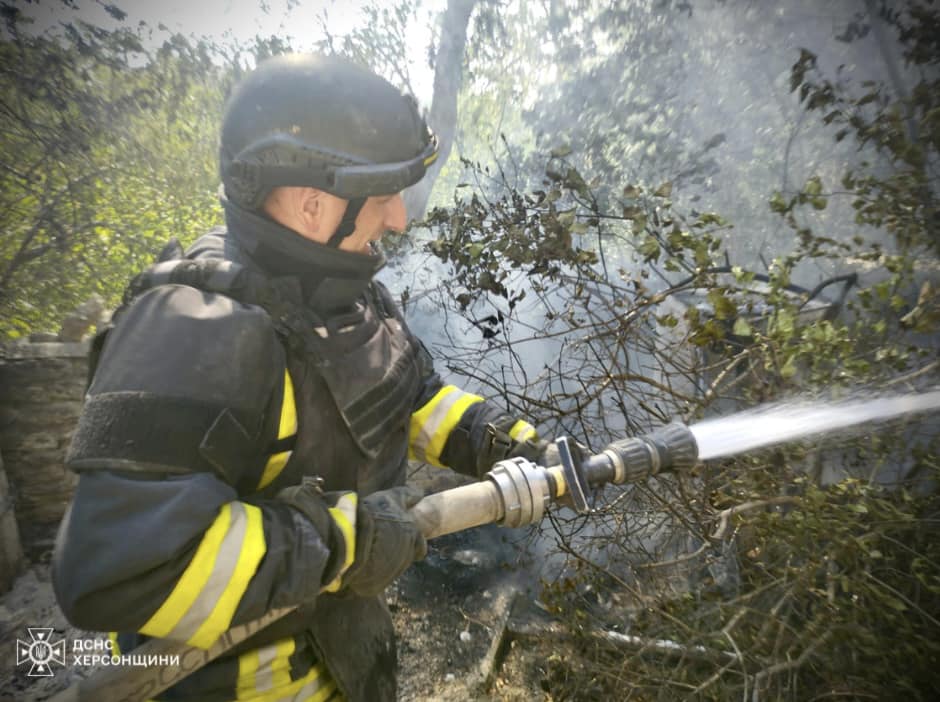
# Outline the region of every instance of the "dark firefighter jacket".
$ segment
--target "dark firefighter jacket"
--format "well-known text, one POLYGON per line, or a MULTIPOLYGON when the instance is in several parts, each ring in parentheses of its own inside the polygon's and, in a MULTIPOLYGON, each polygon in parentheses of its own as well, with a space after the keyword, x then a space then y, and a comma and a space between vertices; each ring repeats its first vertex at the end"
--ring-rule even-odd
POLYGON ((359 598, 346 591, 322 592, 338 569, 330 555, 338 537, 277 497, 278 492, 308 476, 321 476, 325 491, 352 490, 365 494, 404 483, 409 456, 476 476, 535 431, 479 397, 441 382, 423 345, 412 335, 386 290, 366 277, 345 310, 314 313, 317 293, 300 259, 284 263, 251 244, 268 236, 297 237, 266 219, 241 211, 229 220, 229 233, 217 230, 200 239, 186 254, 188 261, 234 263, 276 285, 280 295, 313 315, 304 319, 315 329, 316 350, 296 342, 266 309, 222 293, 226 284, 205 275, 195 286, 156 277, 125 305, 104 343, 67 461, 80 478, 57 540, 53 578, 59 604, 71 622, 84 629, 122 632, 113 638, 124 654, 149 637, 173 638, 207 649, 226 628, 256 619, 271 608, 300 605, 302 609, 264 630, 161 695, 157 699, 214 702, 237 699, 382 701, 394 699, 396 657, 391 620, 382 598, 359 598), (488 425, 500 427, 510 441, 495 441, 488 425))

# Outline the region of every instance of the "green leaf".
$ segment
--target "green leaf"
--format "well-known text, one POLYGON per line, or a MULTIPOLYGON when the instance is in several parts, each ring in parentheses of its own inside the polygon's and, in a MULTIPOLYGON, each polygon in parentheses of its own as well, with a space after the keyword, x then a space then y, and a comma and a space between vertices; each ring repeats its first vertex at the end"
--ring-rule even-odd
POLYGON ((632 231, 636 234, 641 232, 645 229, 647 221, 647 216, 644 214, 640 214, 633 219, 632 231))
POLYGON ((708 267, 711 262, 707 247, 702 245, 700 245, 695 247, 694 254, 695 264, 703 268, 708 267))
POLYGON ((805 194, 812 197, 819 196, 822 192, 822 181, 818 175, 814 175, 806 181, 803 190, 805 194))
POLYGON ((696 223, 702 226, 706 226, 712 224, 722 226, 726 224, 726 220, 716 213, 710 212, 700 213, 696 221, 696 223))
POLYGON ((719 289, 712 289, 707 293, 707 297, 713 308, 715 317, 719 320, 729 319, 737 314, 737 307, 730 299, 726 297, 723 291, 719 289))
POLYGON ((793 335, 794 327, 795 320, 793 315, 789 310, 781 309, 776 312, 774 323, 774 329, 779 332, 787 336, 793 335))
POLYGON ((639 252, 644 256, 646 260, 655 260, 659 258, 660 252, 660 246, 657 240, 653 237, 647 236, 644 239, 639 248, 639 252))
POLYGON ((640 207, 633 205, 627 205, 622 208, 622 216, 626 219, 634 219, 644 214, 644 211, 640 207))
POLYGON ((656 197, 667 198, 671 196, 673 186, 671 182, 667 181, 659 186, 653 193, 653 196, 656 197))
POLYGON ((687 233, 675 228, 666 236, 666 240, 669 246, 674 252, 682 249, 685 247, 686 242, 690 240, 688 233, 687 233))
POLYGON ((566 157, 572 153, 572 149, 570 145, 564 144, 566 145, 561 145, 551 150, 550 155, 555 158, 562 158, 566 157))
POLYGON ((733 326, 733 334, 742 337, 751 337, 753 333, 750 324, 742 317, 737 317, 733 326))
POLYGON ((739 266, 732 266, 732 273, 736 281, 740 284, 749 284, 754 280, 755 276, 753 272, 745 270, 739 266))
POLYGON ((786 212, 790 209, 790 205, 785 200, 779 191, 775 191, 771 197, 769 204, 771 210, 776 213, 781 214, 786 212))
POLYGON ((659 316, 656 317, 658 323, 664 326, 670 328, 675 328, 678 324, 678 320, 675 316, 671 314, 659 316))

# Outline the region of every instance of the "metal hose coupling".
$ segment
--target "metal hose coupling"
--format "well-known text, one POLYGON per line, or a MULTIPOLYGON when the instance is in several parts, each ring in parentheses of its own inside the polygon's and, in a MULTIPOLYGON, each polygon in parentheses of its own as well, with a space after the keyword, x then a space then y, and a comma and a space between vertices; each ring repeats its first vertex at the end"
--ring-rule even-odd
POLYGON ((621 440, 610 444, 603 453, 609 458, 614 469, 613 483, 620 484, 641 480, 664 471, 687 469, 693 467, 698 458, 698 448, 694 435, 687 426, 679 422, 673 422, 644 435, 621 440))
POLYGON ((513 528, 536 523, 540 521, 551 499, 551 483, 547 473, 543 468, 521 457, 499 461, 485 476, 496 486, 502 505, 502 519, 498 522, 502 525, 513 528))

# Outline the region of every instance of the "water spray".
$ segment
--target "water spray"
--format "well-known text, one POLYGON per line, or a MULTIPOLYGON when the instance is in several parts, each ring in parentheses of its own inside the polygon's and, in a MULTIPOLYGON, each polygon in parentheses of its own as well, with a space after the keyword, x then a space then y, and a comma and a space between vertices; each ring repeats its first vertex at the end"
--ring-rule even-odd
POLYGON ((415 507, 414 512, 425 534, 429 538, 489 523, 515 527, 538 523, 551 504, 563 499, 580 514, 592 513, 587 498, 590 489, 608 484, 620 485, 643 480, 664 472, 688 470, 701 460, 732 456, 817 435, 837 432, 906 415, 940 409, 940 390, 926 393, 829 404, 795 403, 772 405, 690 425, 674 422, 647 434, 613 442, 598 454, 583 458, 571 440, 565 437, 555 440, 561 465, 545 468, 523 458, 509 459, 496 464, 484 481, 429 496, 415 507))
MULTIPOLYGON (((675 422, 643 435, 615 441, 598 454, 585 456, 571 439, 563 436, 555 441, 560 464, 546 467, 520 457, 497 462, 480 482, 429 495, 411 510, 427 539, 491 523, 513 528, 538 523, 552 504, 562 501, 581 514, 592 513, 587 496, 591 489, 610 484, 621 485, 646 479, 666 472, 688 470, 699 461, 735 455, 824 433, 828 434, 906 415, 940 409, 940 390, 927 393, 821 405, 803 403, 775 405, 689 425, 675 422)), ((111 668, 80 682, 52 698, 51 702, 84 702, 106 698, 118 702, 139 702, 150 699, 266 626, 295 610, 291 607, 269 611, 261 619, 230 629, 208 650, 197 649, 175 641, 155 638, 134 650, 135 656, 178 656, 182 664, 177 668, 111 668)))
POLYGON ((924 393, 846 401, 835 403, 816 403, 805 401, 769 405, 719 418, 706 420, 690 427, 697 441, 700 461, 744 453, 769 446, 790 442, 817 435, 844 431, 910 414, 915 414, 940 409, 940 389, 924 393))

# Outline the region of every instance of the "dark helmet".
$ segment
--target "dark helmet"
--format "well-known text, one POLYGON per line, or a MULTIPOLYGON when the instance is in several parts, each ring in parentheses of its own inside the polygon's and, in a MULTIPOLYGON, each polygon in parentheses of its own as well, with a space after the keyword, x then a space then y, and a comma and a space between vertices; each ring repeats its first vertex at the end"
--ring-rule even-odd
POLYGON ((228 199, 247 210, 258 210, 272 189, 279 186, 311 186, 350 201, 355 212, 367 196, 396 193, 420 180, 437 156, 437 140, 418 112, 415 101, 363 67, 341 58, 307 54, 292 54, 266 60, 238 84, 227 103, 221 133, 220 172, 228 199))

